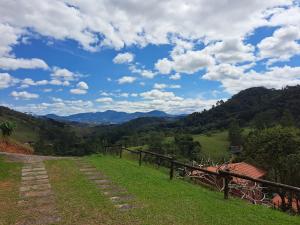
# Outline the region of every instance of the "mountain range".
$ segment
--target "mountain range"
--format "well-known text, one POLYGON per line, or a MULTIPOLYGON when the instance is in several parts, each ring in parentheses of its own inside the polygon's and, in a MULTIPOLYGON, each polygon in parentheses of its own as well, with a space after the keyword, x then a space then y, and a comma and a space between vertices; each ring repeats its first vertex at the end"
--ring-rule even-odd
POLYGON ((136 112, 132 113, 120 112, 112 110, 106 110, 108 111, 100 112, 95 112, 83 113, 75 114, 67 116, 59 116, 55 114, 48 114, 44 116, 44 117, 64 122, 76 122, 94 124, 119 124, 130 121, 131 120, 144 117, 149 117, 164 118, 170 120, 172 120, 184 116, 182 115, 173 115, 165 113, 166 112, 156 110, 148 112, 136 112))

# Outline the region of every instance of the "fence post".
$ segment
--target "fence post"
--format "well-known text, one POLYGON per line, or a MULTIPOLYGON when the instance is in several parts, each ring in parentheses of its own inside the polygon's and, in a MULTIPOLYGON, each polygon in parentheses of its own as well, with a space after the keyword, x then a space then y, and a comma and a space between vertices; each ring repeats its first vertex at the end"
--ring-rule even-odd
POLYGON ((173 156, 171 160, 170 171, 170 180, 172 180, 174 176, 174 165, 175 167, 174 163, 175 165, 174 160, 173 156))
POLYGON ((122 152, 123 148, 121 144, 119 152, 119 157, 122 158, 122 152))
POLYGON ((228 199, 229 197, 229 177, 230 176, 226 175, 224 177, 224 199, 228 199))
POLYGON ((141 166, 142 162, 142 153, 140 149, 139 151, 139 166, 141 166))

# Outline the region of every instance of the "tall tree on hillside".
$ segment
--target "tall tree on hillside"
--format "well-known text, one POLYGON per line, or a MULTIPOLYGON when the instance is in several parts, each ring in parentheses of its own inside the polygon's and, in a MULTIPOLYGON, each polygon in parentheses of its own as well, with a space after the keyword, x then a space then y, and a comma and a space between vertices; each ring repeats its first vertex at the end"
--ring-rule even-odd
POLYGON ((233 120, 229 125, 228 136, 230 143, 231 146, 241 146, 243 143, 242 130, 239 125, 239 122, 237 120, 233 120))

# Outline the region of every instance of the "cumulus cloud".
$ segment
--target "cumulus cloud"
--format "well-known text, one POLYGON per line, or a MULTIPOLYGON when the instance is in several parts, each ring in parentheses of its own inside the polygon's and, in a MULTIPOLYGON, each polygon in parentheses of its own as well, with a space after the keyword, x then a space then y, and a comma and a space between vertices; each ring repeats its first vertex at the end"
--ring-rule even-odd
POLYGON ((233 94, 238 92, 247 88, 261 86, 278 89, 282 88, 286 86, 291 86, 300 84, 299 73, 300 75, 300 67, 292 67, 288 66, 280 67, 272 67, 265 71, 260 73, 253 70, 246 72, 240 67, 231 66, 227 65, 222 65, 214 68, 206 73, 202 78, 205 79, 220 81, 223 87, 228 93, 233 94))
POLYGON ((86 94, 88 89, 89 89, 88 84, 82 81, 78 83, 77 82, 76 88, 70 90, 70 93, 79 95, 86 94))
POLYGON ((20 88, 28 88, 30 86, 38 86, 45 85, 49 84, 49 81, 45 80, 35 81, 30 78, 25 78, 25 79, 21 81, 21 85, 20 88))
POLYGON ((141 69, 136 66, 138 65, 131 65, 130 64, 129 69, 132 73, 134 73, 138 74, 145 78, 151 79, 155 77, 157 74, 158 73, 150 70, 145 69, 141 69))
POLYGON ((196 0, 184 1, 180 0, 168 1, 151 0, 146 3, 132 0, 124 2, 122 1, 97 1, 93 0, 79 1, 69 0, 65 1, 53 0, 48 0, 42 1, 36 0, 32 0, 30 5, 25 1, 7 1, 1 2, 0 12, 1 16, 0 22, 4 24, 8 24, 25 29, 29 27, 34 31, 42 35, 52 37, 59 40, 70 39, 76 40, 84 49, 91 51, 96 51, 102 46, 110 46, 119 49, 125 46, 136 45, 144 46, 148 44, 165 44, 170 42, 169 38, 170 34, 176 34, 187 39, 219 40, 225 37, 241 37, 267 22, 267 16, 265 11, 273 7, 285 5, 290 5, 292 1, 277 0, 261 1, 243 1, 233 0, 230 5, 226 0, 213 1, 205 0, 200 1, 196 0), (99 39, 99 35, 104 38, 99 39), (201 23, 198 22, 201 17, 201 23))
POLYGON ((12 49, 12 46, 17 44, 18 42, 18 38, 21 32, 21 30, 17 28, 11 26, 7 24, 4 24, 0 23, 0 34, 1 32, 0 39, 0 56, 8 56, 10 53, 12 49))
POLYGON ((1 57, 0 60, 0 68, 4 70, 8 70, 25 69, 48 69, 48 66, 43 60, 35 58, 30 59, 16 58, 5 57, 1 57))
POLYGON ((209 54, 214 56, 217 62, 222 63, 234 63, 232 64, 248 61, 252 61, 255 59, 254 52, 255 47, 250 44, 245 44, 239 39, 225 39, 227 40, 220 41, 210 45, 205 48, 205 51, 209 54))
POLYGON ((51 79, 53 80, 49 81, 49 84, 53 85, 62 86, 69 86, 70 84, 70 82, 68 81, 63 81, 55 79, 51 79))
POLYGON ((134 55, 131 53, 128 52, 124 53, 119 53, 113 60, 114 63, 118 64, 129 63, 133 61, 134 59, 134 55))
POLYGON ((96 102, 103 103, 109 103, 113 102, 113 99, 109 97, 102 97, 104 98, 100 98, 96 99, 96 102))
POLYGON ((144 99, 159 100, 181 100, 184 98, 178 97, 172 92, 168 92, 155 89, 149 91, 141 93, 140 96, 144 98, 144 99))
POLYGON ((181 75, 178 73, 172 75, 168 78, 172 80, 177 80, 181 79, 181 75))
POLYGON ((124 76, 120 78, 119 77, 118 82, 119 84, 132 83, 136 80, 136 77, 128 76, 124 76))
POLYGON ((19 82, 19 79, 16 78, 7 73, 0 73, 0 89, 8 88, 9 87, 13 86, 19 82))
POLYGON ((53 79, 64 80, 71 81, 76 80, 74 79, 78 77, 78 76, 79 75, 72 72, 65 68, 54 67, 52 72, 51 75, 53 79))
POLYGON ((88 86, 86 82, 84 82, 82 81, 78 83, 77 86, 79 89, 88 90, 89 87, 88 86))
POLYGON ((21 99, 26 100, 35 99, 39 97, 39 95, 38 94, 30 93, 26 91, 16 92, 18 91, 13 91, 12 93, 11 91, 11 96, 13 97, 17 100, 21 99))
POLYGON ((181 88, 181 85, 171 85, 160 83, 155 83, 153 87, 155 89, 166 89, 164 88, 176 89, 181 88))
POLYGON ((300 54, 300 45, 297 40, 300 40, 300 26, 298 27, 293 26, 289 26, 287 27, 283 27, 278 29, 274 32, 273 36, 265 38, 258 45, 259 52, 259 56, 262 60, 262 58, 271 58, 270 63, 278 61, 284 61, 289 59, 293 56, 297 54, 300 54))
POLYGON ((173 70, 180 73, 192 74, 198 71, 214 64, 214 60, 210 55, 203 51, 194 51, 190 50, 183 54, 178 55, 174 55, 171 60, 166 59, 166 58, 159 60, 158 61, 155 65, 156 69, 158 69, 160 73, 164 74, 168 74, 173 70))

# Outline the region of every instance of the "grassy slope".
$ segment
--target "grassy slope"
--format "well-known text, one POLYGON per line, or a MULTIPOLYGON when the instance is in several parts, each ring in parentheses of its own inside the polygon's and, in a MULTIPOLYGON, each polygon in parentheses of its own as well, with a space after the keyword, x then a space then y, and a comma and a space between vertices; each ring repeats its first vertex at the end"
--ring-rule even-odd
POLYGON ((228 147, 229 149, 228 132, 226 131, 221 131, 223 132, 219 132, 213 133, 209 136, 203 134, 197 135, 193 135, 195 141, 199 141, 201 143, 202 147, 202 151, 205 157, 208 158, 208 157, 214 160, 217 160, 228 159, 229 156, 228 147))
MULTIPOLYGON (((202 147, 202 153, 205 158, 209 158, 215 161, 223 161, 224 157, 227 160, 229 157, 228 147, 229 147, 228 135, 228 131, 224 131, 220 132, 217 132, 213 133, 209 136, 204 134, 193 135, 194 141, 197 141, 201 143, 202 147)), ((164 142, 170 142, 174 140, 174 137, 166 137, 164 142)))
POLYGON ((112 180, 121 186, 125 187, 128 191, 136 196, 139 202, 144 205, 144 208, 134 210, 131 215, 142 220, 144 224, 154 225, 162 224, 166 225, 171 224, 190 224, 213 225, 235 225, 272 225, 287 225, 300 224, 300 218, 287 215, 281 212, 277 211, 261 206, 255 206, 237 199, 223 200, 222 193, 211 191, 199 186, 179 180, 169 181, 167 173, 161 171, 148 166, 139 167, 136 161, 115 158, 108 156, 93 156, 88 158, 89 161, 102 171, 109 175, 112 180))
POLYGON ((106 197, 102 196, 101 192, 97 189, 96 185, 87 180, 81 173, 73 161, 67 160, 60 160, 58 161, 48 161, 46 164, 52 187, 55 193, 57 206, 62 219, 60 224, 65 225, 71 225, 75 224, 82 225, 88 224, 89 225, 103 224, 108 225, 115 225, 119 224, 126 225, 126 224, 131 225, 137 224, 135 219, 131 217, 131 214, 123 214, 116 211, 110 201, 106 197))
POLYGON ((5 162, 1 156, 0 157, 0 224, 2 225, 14 224, 18 215, 17 205, 18 197, 18 191, 20 179, 20 177, 21 171, 20 173, 21 168, 20 164, 15 163, 11 163, 5 162))

